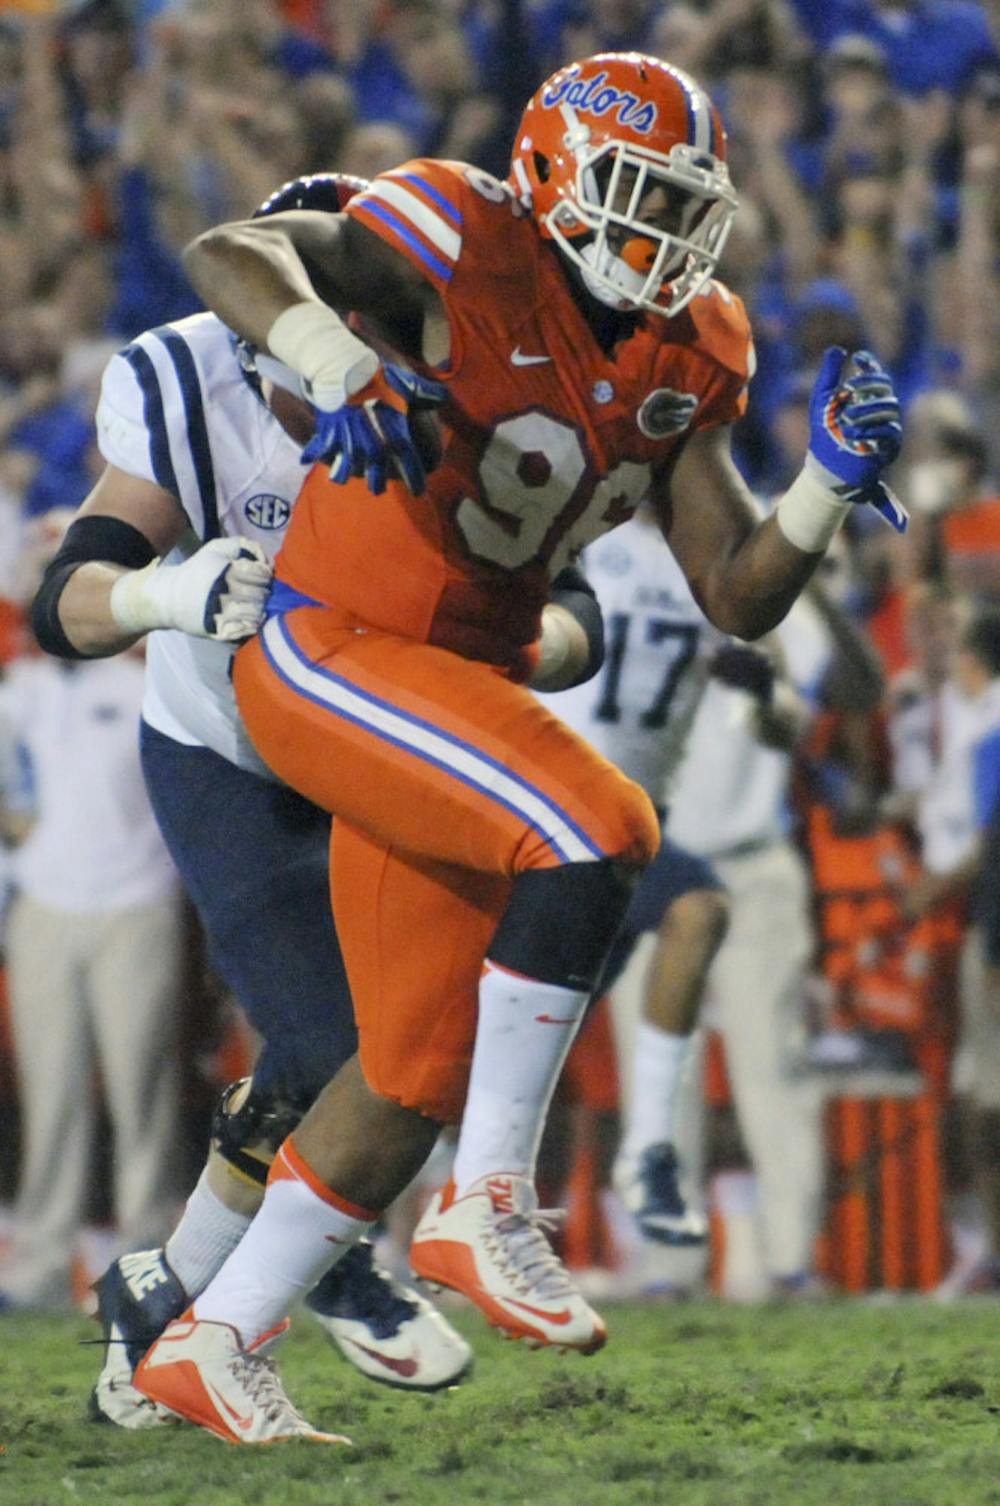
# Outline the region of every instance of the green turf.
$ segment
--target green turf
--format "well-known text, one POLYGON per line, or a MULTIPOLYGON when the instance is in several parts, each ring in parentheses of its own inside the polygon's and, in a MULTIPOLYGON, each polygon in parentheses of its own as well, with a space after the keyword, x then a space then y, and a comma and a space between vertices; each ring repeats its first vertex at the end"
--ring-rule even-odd
POLYGON ((97 1352, 77 1343, 93 1333, 86 1320, 0 1316, 0 1503, 6 1506, 94 1503, 108 1506, 375 1506, 395 1502, 424 1506, 506 1503, 516 1506, 827 1506, 1000 1506, 1000 1311, 988 1302, 944 1307, 909 1300, 890 1307, 860 1303, 774 1309, 724 1308, 707 1304, 608 1307, 612 1343, 591 1360, 532 1352, 499 1341, 470 1313, 456 1319, 477 1346, 474 1381, 451 1392, 423 1398, 369 1385, 347 1367, 303 1318, 285 1347, 282 1364, 290 1394, 314 1423, 353 1436, 350 1450, 297 1443, 266 1449, 234 1448, 187 1427, 130 1435, 85 1421, 84 1403, 97 1352))

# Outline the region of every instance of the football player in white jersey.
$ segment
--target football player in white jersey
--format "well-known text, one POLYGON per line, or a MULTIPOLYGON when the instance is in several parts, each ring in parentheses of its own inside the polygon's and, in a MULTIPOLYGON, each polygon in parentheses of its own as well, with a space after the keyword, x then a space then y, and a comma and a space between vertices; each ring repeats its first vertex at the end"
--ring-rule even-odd
POLYGON ((730 894, 730 926, 707 981, 710 1019, 725 1044, 727 1073, 737 1124, 756 1179, 756 1230, 764 1276, 777 1300, 808 1298, 821 1290, 813 1273, 814 1244, 821 1212, 823 1165, 821 1101, 818 1083, 800 1068, 806 1043, 802 1002, 816 942, 809 875, 793 831, 790 803, 791 754, 811 726, 816 708, 867 715, 876 711, 884 682, 877 653, 818 578, 770 640, 781 672, 769 699, 724 677, 712 678, 695 720, 686 755, 678 774, 668 825, 668 835, 712 864, 730 894))
MULTIPOLYGON (((141 1252, 116 1260, 96 1285, 107 1355, 92 1401, 93 1415, 129 1428, 152 1426, 167 1415, 131 1387, 131 1373, 145 1349, 206 1285, 242 1235, 261 1199, 270 1159, 287 1131, 356 1047, 351 1000, 328 903, 329 817, 272 778, 245 738, 228 675, 234 645, 259 625, 276 553, 302 480, 300 449, 311 432, 311 412, 275 363, 256 359, 214 315, 203 314, 145 333, 110 361, 104 376, 96 428, 106 468, 72 526, 33 605, 33 624, 42 646, 68 660, 113 654, 150 629, 141 735, 143 768, 157 820, 206 928, 216 966, 265 1041, 251 1079, 230 1086, 217 1111, 208 1163, 166 1248, 141 1252), (156 555, 166 555, 172 568, 159 570, 156 555)), ((419 1294, 388 1279, 364 1243, 307 1297, 307 1306, 343 1354, 366 1375, 396 1386, 427 1390, 454 1383, 471 1365, 470 1347, 419 1294)), ((260 211, 293 208, 340 209, 359 181, 319 175, 284 186, 260 211)))
MULTIPOLYGON (((584 563, 605 617, 606 653, 601 676, 589 683, 546 698, 546 703, 606 757, 643 786, 663 817, 689 730, 718 650, 728 640, 708 623, 652 517, 643 512, 587 549, 584 563)), ((605 969, 603 989, 612 987, 642 933, 656 932, 657 940, 636 1033, 626 1129, 614 1172, 615 1186, 645 1239, 671 1245, 700 1245, 707 1241, 707 1221, 682 1195, 677 1154, 676 1107, 710 965, 725 935, 729 907, 723 886, 709 864, 666 839, 643 876, 605 969)), ((764 657, 746 649, 763 666, 764 657)))

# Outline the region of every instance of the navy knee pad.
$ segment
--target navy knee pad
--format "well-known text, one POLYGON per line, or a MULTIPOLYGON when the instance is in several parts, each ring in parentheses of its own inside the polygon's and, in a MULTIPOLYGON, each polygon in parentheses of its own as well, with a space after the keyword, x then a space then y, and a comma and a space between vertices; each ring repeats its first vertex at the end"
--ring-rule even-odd
POLYGON ((489 959, 501 966, 540 981, 579 990, 592 988, 600 975, 602 965, 628 907, 639 871, 607 858, 598 862, 566 864, 557 868, 531 870, 518 876, 513 886, 512 895, 489 950, 489 959))

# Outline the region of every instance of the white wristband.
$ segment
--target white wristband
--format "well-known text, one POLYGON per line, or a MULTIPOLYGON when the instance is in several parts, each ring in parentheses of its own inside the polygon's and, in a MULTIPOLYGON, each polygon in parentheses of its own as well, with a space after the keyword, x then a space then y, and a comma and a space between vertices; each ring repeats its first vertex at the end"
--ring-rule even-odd
POLYGON ((821 481, 804 468, 778 503, 775 512, 777 523, 787 540, 797 548, 808 554, 822 553, 843 524, 853 504, 838 497, 821 481))
POLYGON ((157 576, 160 560, 155 559, 141 569, 127 571, 118 577, 112 586, 109 598, 109 609, 114 622, 125 634, 141 634, 170 624, 166 619, 166 610, 161 593, 157 589, 157 576))
POLYGON ((572 649, 571 623, 565 610, 558 606, 553 610, 549 604, 543 609, 539 644, 539 655, 536 673, 540 680, 544 680, 562 670, 572 649))
POLYGON ((317 301, 308 300, 288 307, 276 318, 268 333, 267 344, 272 354, 301 375, 310 385, 313 401, 325 411, 334 411, 367 384, 375 374, 380 364, 376 353, 348 329, 338 314, 327 305, 317 301))

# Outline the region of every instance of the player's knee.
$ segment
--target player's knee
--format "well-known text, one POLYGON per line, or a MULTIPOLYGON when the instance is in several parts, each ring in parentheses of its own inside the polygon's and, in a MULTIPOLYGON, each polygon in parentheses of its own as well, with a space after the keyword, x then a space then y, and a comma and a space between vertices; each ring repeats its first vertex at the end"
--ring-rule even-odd
POLYGON ((579 862, 522 873, 513 884, 512 895, 489 948, 489 959, 507 969, 545 982, 577 988, 594 986, 601 974, 603 965, 630 902, 638 870, 624 862, 608 858, 597 862, 579 862))
POLYGON ((640 871, 654 859, 660 845, 661 835, 660 823, 650 798, 638 784, 628 781, 622 791, 616 818, 611 829, 617 832, 617 839, 607 855, 624 867, 640 871))
MULTIPOLYGON (((637 784, 605 765, 589 774, 577 792, 586 816, 577 823, 567 813, 562 815, 562 831, 574 829, 587 840, 591 850, 598 849, 606 861, 637 872, 649 865, 658 850, 661 838, 660 823, 653 805, 645 791, 637 784)), ((513 869, 516 876, 550 870, 553 865, 553 854, 558 851, 559 829, 525 823, 520 841, 513 854, 513 869)), ((579 867, 581 863, 563 860, 564 867, 579 867)))
POLYGON ((211 1129, 213 1149, 238 1179, 263 1189, 272 1162, 279 1146, 300 1121, 309 1104, 284 1098, 272 1090, 255 1088, 252 1078, 247 1077, 230 1084, 223 1091, 213 1117, 211 1129))

